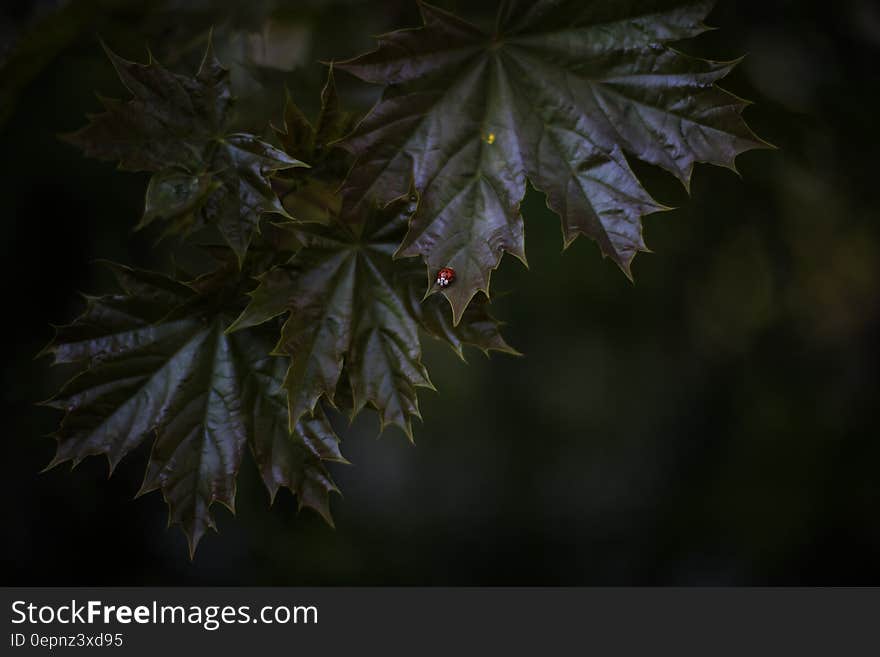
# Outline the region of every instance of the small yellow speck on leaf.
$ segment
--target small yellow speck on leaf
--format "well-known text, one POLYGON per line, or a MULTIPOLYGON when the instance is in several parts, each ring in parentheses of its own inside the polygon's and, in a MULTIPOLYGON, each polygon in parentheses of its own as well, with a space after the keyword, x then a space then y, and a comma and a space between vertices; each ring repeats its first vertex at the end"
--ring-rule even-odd
POLYGON ((486 143, 490 145, 492 145, 495 141, 495 133, 491 131, 485 139, 486 143))

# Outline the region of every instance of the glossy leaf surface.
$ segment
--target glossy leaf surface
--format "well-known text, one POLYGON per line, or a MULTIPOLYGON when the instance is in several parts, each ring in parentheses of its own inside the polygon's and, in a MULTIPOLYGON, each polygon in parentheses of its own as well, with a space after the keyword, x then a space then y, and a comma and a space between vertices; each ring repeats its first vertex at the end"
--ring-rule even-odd
POLYGON ((444 308, 438 306, 436 297, 421 300, 414 296, 415 283, 424 284, 422 269, 391 257, 403 234, 413 206, 407 197, 396 200, 386 209, 372 211, 360 224, 346 224, 336 221, 330 226, 289 224, 303 247, 285 264, 263 274, 247 308, 231 330, 256 326, 282 314, 289 314, 274 352, 289 355, 292 361, 284 382, 289 398, 291 423, 310 413, 322 396, 333 402, 344 371, 350 388, 352 415, 368 404, 377 410, 382 425, 395 424, 412 438, 411 419, 419 416, 417 387, 432 387, 421 358, 419 329, 448 342, 459 354, 463 344, 471 344, 483 350, 513 351, 499 334, 499 323, 488 314, 487 303, 476 303, 467 321, 453 327, 444 308))
POLYGON ((170 521, 181 524, 193 551, 208 527, 215 527, 210 508, 217 501, 234 510, 236 479, 246 447, 250 447, 272 498, 282 485, 296 493, 299 504, 312 507, 330 522, 328 494, 336 489, 323 462, 341 460, 337 437, 320 408, 289 429, 283 384, 284 359, 269 355, 272 334, 255 330, 226 335, 229 318, 222 312, 229 295, 228 276, 215 274, 186 285, 161 274, 113 265, 121 290, 119 294, 90 298, 85 312, 72 324, 58 328, 56 336, 43 352, 52 354, 56 363, 77 363, 83 368, 47 404, 66 412, 57 436, 58 450, 52 465, 68 461, 77 463, 87 456, 105 454, 113 470, 120 460, 145 441, 153 445, 141 493, 160 489, 170 508, 170 521))
POLYGON ((714 85, 734 66, 686 56, 668 44, 700 34, 712 3, 700 0, 583 1, 552 0, 545 2, 511 2, 502 4, 495 31, 485 31, 443 10, 422 3, 424 27, 393 32, 380 37, 378 49, 336 66, 370 82, 388 86, 384 97, 345 142, 358 159, 344 187, 344 213, 357 213, 365 203, 387 201, 403 193, 412 177, 422 199, 398 252, 402 256, 421 256, 431 271, 453 266, 459 281, 445 290, 457 323, 478 290, 488 294, 490 275, 505 251, 525 260, 523 225, 519 210, 528 179, 547 195, 549 205, 561 218, 565 245, 586 234, 629 275, 633 255, 644 250, 641 217, 665 208, 647 193, 628 165, 625 154, 664 168, 687 184, 695 161, 732 167, 738 153, 764 146, 739 116, 746 103, 714 85))

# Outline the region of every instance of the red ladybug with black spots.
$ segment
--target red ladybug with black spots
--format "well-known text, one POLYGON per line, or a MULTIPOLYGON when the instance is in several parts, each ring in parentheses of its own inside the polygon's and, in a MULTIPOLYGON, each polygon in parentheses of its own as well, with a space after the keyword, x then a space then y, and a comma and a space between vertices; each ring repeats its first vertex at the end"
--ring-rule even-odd
POLYGON ((435 283, 442 288, 449 286, 455 279, 455 270, 449 267, 444 267, 438 271, 435 283))

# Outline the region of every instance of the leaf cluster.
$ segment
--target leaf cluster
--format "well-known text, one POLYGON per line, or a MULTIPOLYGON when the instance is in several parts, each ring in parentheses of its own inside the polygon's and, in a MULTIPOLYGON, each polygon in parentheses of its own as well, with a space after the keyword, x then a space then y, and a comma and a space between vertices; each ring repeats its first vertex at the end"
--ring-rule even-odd
POLYGON ((228 74, 208 48, 195 76, 172 73, 152 58, 139 65, 106 51, 131 99, 102 99, 104 111, 67 139, 91 156, 118 162, 121 169, 151 172, 140 227, 158 223, 163 237, 217 238, 206 247, 216 266, 198 275, 170 275, 111 264, 119 290, 88 299, 85 313, 58 331, 44 351, 58 363, 76 363, 79 372, 46 404, 64 411, 53 465, 104 453, 112 467, 144 442, 151 450, 141 492, 160 490, 194 550, 206 530, 215 526, 210 507, 217 501, 234 510, 237 474, 249 450, 272 497, 283 486, 330 522, 329 495, 336 490, 326 464, 344 461, 328 412, 355 415, 368 407, 378 415, 381 429, 395 424, 412 440, 412 420, 419 417, 418 388, 434 388, 422 360, 422 337, 440 338, 463 358, 463 346, 512 353, 489 309, 489 278, 505 252, 526 261, 521 203, 529 180, 561 219, 565 246, 584 234, 628 274, 634 254, 645 249, 641 218, 665 207, 652 198, 629 167, 628 156, 662 167, 687 184, 696 161, 731 167, 738 153, 767 145, 752 134, 740 116, 745 102, 714 85, 733 65, 688 57, 669 44, 699 34, 712 3, 699 0, 642 0, 631 2, 502 2, 494 28, 487 31, 435 7, 421 4, 424 26, 383 35, 375 51, 330 67, 314 122, 287 96, 281 123, 266 134, 231 132, 234 104, 228 74), (336 90, 334 68, 383 87, 382 99, 363 117, 344 110, 336 90), (453 284, 441 287, 435 281, 438 268, 453 268, 453 284))

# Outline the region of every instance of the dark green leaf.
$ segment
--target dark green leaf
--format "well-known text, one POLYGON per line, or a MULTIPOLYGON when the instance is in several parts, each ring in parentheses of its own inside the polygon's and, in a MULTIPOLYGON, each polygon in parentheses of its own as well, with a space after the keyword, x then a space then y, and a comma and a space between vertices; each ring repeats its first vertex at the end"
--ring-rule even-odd
POLYGON ((432 386, 422 362, 418 328, 447 341, 460 355, 463 344, 471 344, 485 351, 496 350, 515 353, 500 336, 498 323, 487 313, 487 303, 475 304, 465 321, 454 327, 436 296, 420 302, 415 289, 424 281, 422 269, 409 261, 395 260, 391 257, 402 236, 413 206, 406 196, 383 210, 375 210, 361 223, 347 225, 336 221, 330 226, 292 226, 304 247, 286 263, 261 276, 259 286, 251 294, 251 302, 231 330, 255 326, 285 313, 290 313, 275 351, 292 357, 285 381, 289 397, 291 423, 310 413, 321 397, 338 402, 336 395, 344 371, 351 393, 351 410, 354 415, 368 403, 378 410, 381 425, 397 424, 412 438, 411 418, 419 416, 416 388, 432 386))
POLYGON ((397 424, 411 437, 411 417, 419 417, 416 387, 432 387, 421 359, 417 325, 408 313, 403 298, 391 287, 394 263, 390 256, 400 235, 401 221, 386 222, 374 220, 380 213, 374 213, 369 222, 357 229, 336 223, 330 227, 314 226, 299 237, 304 246, 286 265, 275 268, 260 278, 260 285, 251 295, 251 302, 231 330, 257 325, 281 314, 290 312, 275 352, 291 355, 291 364, 284 383, 289 395, 291 423, 311 412, 322 395, 332 401, 345 362, 354 399, 354 413, 370 402, 378 411, 382 425, 397 424))
POLYGON ((88 125, 66 138, 93 157, 118 161, 123 169, 155 172, 148 187, 144 213, 139 228, 159 219, 168 223, 163 234, 186 234, 205 225, 215 225, 239 257, 243 259, 263 213, 287 214, 270 184, 269 177, 276 171, 305 165, 250 134, 229 134, 227 130, 232 99, 227 71, 218 63, 209 46, 197 75, 188 77, 169 72, 153 59, 146 65, 130 62, 106 50, 120 77, 133 97, 130 101, 104 100, 106 112, 91 117, 88 125))
POLYGON ((314 128, 288 93, 284 111, 284 125, 282 129, 274 129, 286 152, 291 156, 311 163, 311 168, 306 171, 292 171, 281 183, 288 185, 282 196, 285 209, 299 222, 328 223, 339 214, 340 200, 337 190, 340 182, 350 165, 346 152, 332 145, 353 129, 355 121, 352 114, 341 109, 337 95, 331 66, 321 96, 321 108, 314 128))
POLYGON ((284 124, 282 129, 274 128, 286 152, 296 158, 309 161, 316 169, 324 159, 332 156, 330 145, 342 138, 354 127, 355 116, 341 108, 335 85, 332 64, 328 70, 327 79, 321 93, 321 102, 320 111, 314 126, 297 106, 288 91, 283 114, 284 124))
POLYGON ((751 132, 739 115, 746 102, 714 86, 734 65, 691 58, 669 47, 670 42, 698 35, 712 3, 700 0, 589 1, 552 0, 540 3, 514 2, 503 5, 495 33, 488 33, 440 9, 422 3, 424 27, 384 34, 377 50, 337 66, 370 82, 393 86, 345 142, 358 159, 344 187, 343 215, 357 215, 366 204, 387 201, 405 192, 412 176, 422 199, 398 252, 401 256, 421 255, 432 273, 448 265, 457 271, 457 282, 442 291, 452 305, 456 324, 478 290, 488 294, 490 275, 505 251, 525 259, 522 221, 519 210, 527 179, 547 194, 549 206, 561 216, 565 245, 581 234, 591 237, 629 276, 634 253, 645 249, 640 218, 663 208, 644 189, 628 165, 625 154, 665 168, 687 184, 695 161, 732 167, 738 153, 766 145, 751 132))
POLYGON ((344 153, 330 146, 352 126, 351 115, 339 107, 331 67, 321 98, 321 107, 316 130, 288 96, 283 130, 276 130, 286 150, 293 155, 310 158, 315 165, 307 171, 278 180, 288 188, 283 195, 286 207, 297 220, 275 226, 289 231, 303 247, 286 263, 263 274, 248 306, 230 330, 255 326, 283 314, 290 313, 275 352, 292 357, 285 379, 291 424, 312 412, 322 397, 356 414, 368 403, 379 411, 381 425, 396 424, 412 439, 411 418, 419 416, 416 388, 432 387, 422 364, 418 328, 448 342, 460 356, 463 344, 472 344, 484 351, 497 350, 515 353, 500 336, 498 323, 487 312, 487 303, 476 304, 467 321, 454 328, 436 297, 420 301, 417 289, 424 280, 423 271, 411 261, 395 261, 391 256, 402 238, 417 197, 413 189, 384 208, 363 206, 355 221, 340 222, 341 199, 336 191, 348 165, 344 153))
POLYGON ((53 354, 56 363, 78 363, 83 369, 46 404, 67 412, 57 433, 58 449, 52 465, 100 454, 107 455, 112 471, 122 458, 144 441, 152 441, 152 450, 141 492, 161 489, 170 509, 171 521, 181 524, 193 551, 207 528, 215 526, 209 507, 217 501, 234 510, 236 479, 245 447, 249 444, 272 497, 281 485, 297 493, 299 504, 313 507, 330 522, 328 494, 336 489, 322 461, 342 461, 335 434, 320 408, 289 430, 282 378, 286 367, 284 359, 268 355, 272 342, 264 330, 251 330, 229 335, 224 331, 230 321, 222 312, 230 295, 241 296, 223 270, 185 285, 163 275, 115 265, 114 269, 122 291, 118 295, 90 298, 86 312, 73 323, 58 329, 56 337, 44 352, 53 354))

